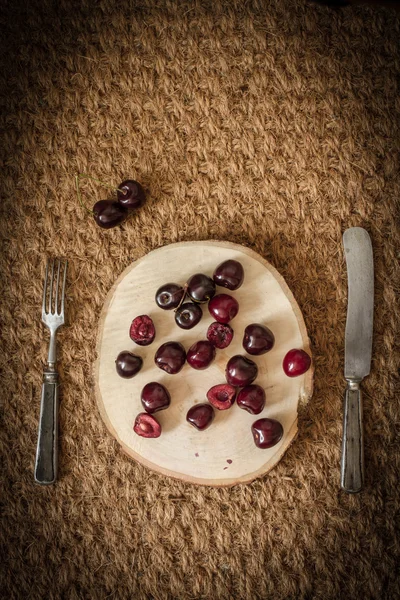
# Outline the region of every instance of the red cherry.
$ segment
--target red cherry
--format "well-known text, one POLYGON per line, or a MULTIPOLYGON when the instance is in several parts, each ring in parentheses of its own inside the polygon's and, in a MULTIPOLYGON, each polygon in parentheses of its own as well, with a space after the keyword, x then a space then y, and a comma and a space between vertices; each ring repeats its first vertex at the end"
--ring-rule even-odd
POLYGON ((143 359, 139 356, 135 355, 129 351, 123 351, 119 353, 115 362, 117 372, 121 377, 126 378, 132 378, 139 372, 142 367, 143 363, 143 359))
POLYGON ((216 348, 221 349, 228 347, 231 342, 233 338, 234 332, 229 324, 224 324, 215 322, 210 324, 207 331, 207 338, 216 348))
POLYGON ((171 400, 170 394, 166 388, 161 384, 157 382, 150 382, 143 387, 141 394, 141 400, 143 407, 147 413, 152 414, 161 410, 163 410, 169 407, 171 400))
POLYGON ((123 206, 130 212, 140 207, 145 201, 145 193, 143 188, 140 183, 134 180, 125 180, 118 186, 117 197, 119 203, 123 206))
POLYGON ((217 294, 209 301, 208 308, 210 313, 216 321, 225 324, 229 323, 237 314, 239 309, 239 305, 236 299, 231 296, 227 294, 217 294))
POLYGON ((204 369, 208 367, 214 359, 216 354, 216 350, 214 345, 207 340, 202 340, 193 344, 189 349, 187 353, 187 362, 195 369, 204 369))
POLYGON ((116 201, 110 200, 98 200, 93 207, 93 217, 97 225, 98 225, 102 228, 107 229, 113 228, 123 222, 126 218, 128 213, 126 208, 116 201))
POLYGON ((152 320, 149 316, 145 315, 140 315, 133 320, 131 324, 129 334, 132 340, 137 344, 141 346, 146 346, 152 343, 155 337, 155 328, 154 324, 152 320))
POLYGON ((161 426, 157 420, 152 415, 145 413, 141 413, 137 415, 134 424, 133 429, 139 436, 147 438, 158 438, 161 434, 161 426))
POLYGON ((311 358, 304 350, 300 349, 291 349, 286 355, 283 360, 283 369, 285 373, 288 377, 295 377, 299 376, 303 374, 310 368, 311 362, 311 358))
POLYGON ((210 388, 207 394, 207 398, 212 405, 219 410, 225 410, 230 408, 234 402, 236 394, 236 388, 228 384, 219 384, 210 388))
POLYGON ((265 404, 266 395, 264 389, 260 386, 256 384, 252 384, 245 387, 241 389, 238 395, 237 399, 237 403, 240 408, 242 408, 252 414, 257 414, 261 413, 264 408, 265 404))
POLYGON ((264 449, 272 447, 280 441, 283 435, 283 428, 280 422, 276 420, 267 418, 262 418, 254 422, 251 428, 254 440, 257 447, 264 449))
POLYGON ((189 423, 199 430, 202 431, 209 427, 209 426, 213 420, 215 415, 213 407, 207 403, 202 403, 191 407, 187 413, 186 419, 188 423, 189 423))
POLYGON ((256 379, 258 372, 258 368, 255 362, 244 356, 240 355, 236 355, 228 360, 225 372, 227 382, 231 385, 239 387, 244 387, 251 384, 256 379))
POLYGON ((274 335, 270 329, 262 324, 252 323, 245 328, 242 344, 244 349, 251 355, 261 355, 271 350, 274 345, 275 341, 274 335))
POLYGON ((236 290, 242 285, 244 277, 244 270, 242 265, 238 261, 230 259, 223 262, 217 266, 212 277, 217 285, 227 288, 231 290, 236 290))
POLYGON ((155 362, 159 368, 170 374, 177 374, 183 367, 186 361, 186 352, 183 346, 180 342, 166 342, 159 347, 155 355, 155 362))

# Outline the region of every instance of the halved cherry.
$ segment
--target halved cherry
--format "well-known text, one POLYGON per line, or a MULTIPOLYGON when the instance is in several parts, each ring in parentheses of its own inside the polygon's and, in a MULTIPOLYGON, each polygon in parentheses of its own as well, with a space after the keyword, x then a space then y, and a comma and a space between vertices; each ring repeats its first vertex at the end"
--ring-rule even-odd
POLYGON ((225 410, 230 408, 235 401, 236 393, 236 388, 229 384, 219 384, 210 388, 207 393, 207 398, 210 403, 219 410, 225 410))
POLYGON ((151 415, 147 413, 139 413, 136 418, 134 424, 133 429, 135 433, 142 437, 147 438, 158 438, 161 434, 161 426, 157 420, 151 415))

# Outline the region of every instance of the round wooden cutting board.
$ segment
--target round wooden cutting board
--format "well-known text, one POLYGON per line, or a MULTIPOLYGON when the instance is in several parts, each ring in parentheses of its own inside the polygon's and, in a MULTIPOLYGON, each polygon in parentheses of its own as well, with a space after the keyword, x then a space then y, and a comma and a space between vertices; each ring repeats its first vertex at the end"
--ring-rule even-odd
POLYGON ((96 396, 101 415, 107 427, 128 455, 155 471, 196 484, 226 486, 250 481, 268 472, 280 459, 296 435, 298 404, 307 402, 312 393, 313 369, 298 378, 287 378, 282 369, 282 359, 291 348, 302 348, 311 355, 308 337, 301 312, 285 281, 271 265, 250 249, 227 242, 202 241, 172 244, 153 251, 135 262, 122 273, 108 294, 100 319, 97 343, 97 356, 94 366, 96 396), (179 341, 188 349, 195 341, 206 339, 207 329, 213 319, 203 304, 203 319, 192 330, 184 331, 175 324, 173 311, 160 310, 154 301, 156 291, 163 283, 174 282, 183 285, 192 274, 201 272, 212 276, 216 265, 227 259, 237 259, 244 267, 245 277, 243 285, 234 292, 218 287, 216 293, 229 292, 238 300, 240 308, 237 316, 230 323, 235 332, 233 341, 226 350, 217 350, 216 360, 206 370, 195 370, 186 363, 178 374, 169 375, 155 365, 154 356, 158 346, 167 341, 179 341), (251 323, 263 323, 273 331, 276 341, 272 351, 252 359, 258 364, 259 373, 255 382, 266 389, 266 406, 260 415, 251 415, 234 404, 231 409, 216 412, 215 419, 207 430, 200 432, 186 422, 186 413, 193 404, 207 402, 206 395, 209 388, 225 381, 225 365, 232 355, 245 353, 242 344, 244 328, 251 323), (142 388, 150 381, 160 382, 170 391, 171 406, 155 415, 162 427, 161 437, 154 439, 144 439, 133 432, 133 425, 136 415, 143 410, 140 398, 142 388), (260 449, 255 446, 251 430, 252 423, 263 416, 278 419, 284 427, 284 436, 277 445, 269 449, 260 449), (147 313, 153 320, 156 328, 156 337, 153 343, 145 348, 137 345, 129 338, 129 328, 134 317, 147 313), (133 379, 123 379, 116 373, 115 360, 121 350, 129 350, 143 358, 143 368, 133 379))

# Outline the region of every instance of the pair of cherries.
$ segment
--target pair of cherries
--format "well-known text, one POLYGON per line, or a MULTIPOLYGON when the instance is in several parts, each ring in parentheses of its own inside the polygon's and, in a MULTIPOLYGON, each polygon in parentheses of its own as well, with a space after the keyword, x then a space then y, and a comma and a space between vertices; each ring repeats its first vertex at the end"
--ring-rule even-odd
POLYGON ((117 189, 117 200, 103 200, 97 201, 93 207, 93 216, 96 224, 105 229, 113 228, 123 222, 129 214, 137 210, 145 201, 145 193, 143 188, 139 182, 130 179, 122 182, 117 189))

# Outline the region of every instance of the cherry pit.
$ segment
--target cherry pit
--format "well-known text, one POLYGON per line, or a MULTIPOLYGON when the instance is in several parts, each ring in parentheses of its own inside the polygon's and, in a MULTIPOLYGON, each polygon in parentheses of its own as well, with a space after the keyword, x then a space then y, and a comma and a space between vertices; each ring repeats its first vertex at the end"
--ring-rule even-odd
MULTIPOLYGON (((168 281, 157 288, 154 299, 157 309, 172 313, 176 326, 185 330, 195 328, 204 316, 206 308, 214 320, 207 330, 207 339, 199 339, 186 349, 181 342, 171 340, 163 343, 155 351, 154 362, 168 376, 178 375, 186 364, 195 369, 206 369, 212 364, 220 350, 228 348, 234 336, 235 318, 240 310, 239 301, 231 294, 241 287, 246 277, 242 264, 233 258, 218 264, 212 275, 196 272, 185 283, 168 281), (230 293, 218 292, 217 287, 225 288, 230 293)), ((258 448, 264 449, 273 447, 283 438, 283 425, 278 420, 261 416, 268 403, 267 392, 257 382, 260 363, 255 362, 264 359, 265 354, 276 351, 275 335, 265 323, 250 323, 237 334, 241 336, 244 353, 231 356, 226 363, 225 382, 216 381, 210 389, 204 391, 204 400, 190 407, 186 415, 186 422, 200 432, 212 426, 216 411, 225 411, 231 409, 235 402, 239 408, 251 415, 260 415, 249 427, 249 434, 258 448)), ((145 438, 158 438, 162 433, 162 425, 153 414, 168 409, 173 402, 164 377, 163 384, 153 381, 146 384, 142 390, 140 399, 144 411, 137 415, 133 428, 136 434, 145 438)), ((132 180, 125 180, 118 188, 116 206, 107 205, 95 218, 101 227, 111 227, 110 222, 119 220, 124 212, 134 211, 144 203, 144 192, 140 185, 132 180)), ((300 377, 311 367, 311 358, 303 348, 288 348, 281 360, 281 367, 287 377, 300 377)), ((152 344, 157 337, 156 327, 150 315, 138 315, 131 321, 129 335, 133 343, 140 347, 152 344)), ((118 375, 126 380, 133 377, 143 368, 143 358, 131 349, 121 351, 118 355, 115 364, 118 375)))

